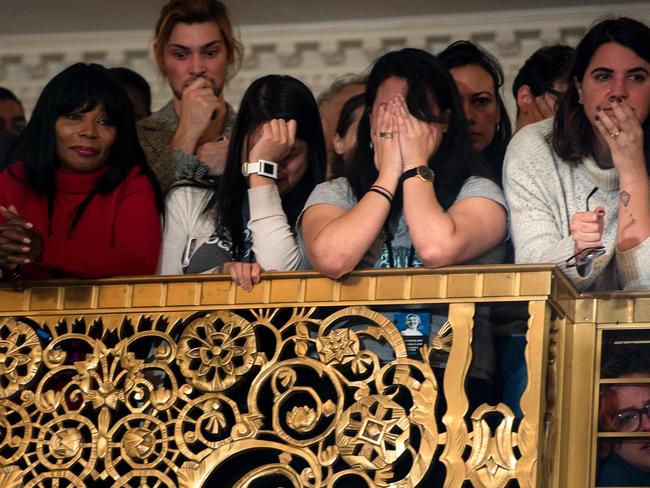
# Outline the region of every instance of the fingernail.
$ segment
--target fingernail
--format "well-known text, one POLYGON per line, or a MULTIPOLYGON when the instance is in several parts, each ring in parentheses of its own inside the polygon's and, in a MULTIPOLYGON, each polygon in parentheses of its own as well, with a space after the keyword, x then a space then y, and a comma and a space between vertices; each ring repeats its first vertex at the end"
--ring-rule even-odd
POLYGON ((22 242, 25 244, 29 244, 31 243, 31 239, 27 238, 23 238, 22 242))
POLYGON ((26 264, 31 262, 32 261, 28 258, 26 258, 25 260, 24 258, 24 263, 26 264))
POLYGON ((28 247, 23 247, 22 250, 22 252, 29 252, 30 248, 28 247))
POLYGON ((616 97, 612 96, 611 95, 608 99, 608 100, 610 103, 614 103, 616 101, 616 97))
POLYGON ((599 105, 598 107, 597 105, 596 110, 598 112, 602 111, 602 109, 599 105))

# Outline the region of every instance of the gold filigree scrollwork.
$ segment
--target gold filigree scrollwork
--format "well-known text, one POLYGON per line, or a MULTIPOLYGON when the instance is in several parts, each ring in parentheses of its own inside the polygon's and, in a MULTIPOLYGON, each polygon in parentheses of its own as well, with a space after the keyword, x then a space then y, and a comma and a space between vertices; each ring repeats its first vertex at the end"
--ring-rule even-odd
MULTIPOLYGON (((16 467, 25 486, 89 486, 98 481, 116 486, 168 486, 197 487, 209 480, 220 482, 242 458, 247 466, 230 485, 243 487, 277 478, 299 488, 335 486, 342 477, 370 486, 416 486, 427 472, 440 441, 433 413, 437 392, 435 377, 427 362, 406 358, 406 347, 395 325, 385 316, 358 305, 326 315, 316 308, 200 313, 149 316, 137 314, 55 318, 54 325, 26 319, 53 333, 52 339, 35 361, 38 382, 34 392, 14 388, 9 397, 0 400, 0 468, 16 467)), ((28 343, 33 329, 19 322, 4 322, 4 327, 24 334, 24 340, 5 332, 2 338, 20 347, 28 343)), ((17 476, 6 471, 5 479, 17 476)))
POLYGON ((372 471, 379 470, 395 462, 405 451, 409 441, 410 433, 410 423, 405 410, 390 398, 382 395, 372 395, 363 398, 344 412, 337 427, 336 444, 344 460, 351 466, 360 466, 363 470, 372 471))
POLYGON ((178 359, 181 371, 191 384, 206 392, 218 392, 226 390, 233 385, 252 368, 256 360, 257 351, 255 334, 252 324, 240 316, 230 312, 218 312, 203 318, 197 319, 190 323, 183 333, 179 342, 178 359))
POLYGON ((13 319, 5 319, 0 326, 0 399, 7 398, 27 385, 34 378, 41 362, 42 348, 37 335, 33 329, 26 324, 18 322, 13 319))
POLYGON ((473 428, 470 438, 471 454, 467 462, 469 478, 474 482, 475 486, 480 486, 488 488, 504 488, 515 475, 515 468, 517 460, 513 448, 517 443, 517 437, 513 430, 514 414, 505 404, 500 403, 494 407, 484 404, 477 408, 471 416, 473 428), (485 417, 492 414, 497 414, 503 417, 493 436, 485 417))

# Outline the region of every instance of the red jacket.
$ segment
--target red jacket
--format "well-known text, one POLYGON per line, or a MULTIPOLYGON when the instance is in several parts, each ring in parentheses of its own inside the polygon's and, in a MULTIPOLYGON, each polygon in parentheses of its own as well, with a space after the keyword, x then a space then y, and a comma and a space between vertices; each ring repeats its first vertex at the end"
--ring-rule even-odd
MULTIPOLYGON (((155 274, 161 243, 160 217, 157 210, 153 188, 149 180, 138 167, 132 168, 125 179, 110 194, 95 194, 74 229, 70 233, 70 227, 80 204, 93 189, 107 168, 103 167, 92 173, 76 173, 58 170, 56 176, 56 193, 53 205, 51 223, 48 214, 47 198, 39 194, 27 184, 23 163, 16 163, 0 174, 0 205, 7 207, 13 204, 22 218, 32 223, 35 229, 43 238, 43 252, 41 261, 22 266, 24 278, 51 278, 57 276, 84 278, 155 274)), ((0 216, 0 223, 5 221, 0 216)))

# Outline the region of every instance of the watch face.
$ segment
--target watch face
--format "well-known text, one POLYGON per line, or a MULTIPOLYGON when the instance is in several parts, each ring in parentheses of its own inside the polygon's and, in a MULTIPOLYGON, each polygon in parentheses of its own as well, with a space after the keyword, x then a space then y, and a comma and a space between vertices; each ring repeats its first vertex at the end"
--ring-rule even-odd
POLYGON ((434 177, 434 174, 432 170, 427 166, 422 165, 424 166, 419 166, 417 169, 417 175, 422 179, 428 181, 433 181, 434 177))

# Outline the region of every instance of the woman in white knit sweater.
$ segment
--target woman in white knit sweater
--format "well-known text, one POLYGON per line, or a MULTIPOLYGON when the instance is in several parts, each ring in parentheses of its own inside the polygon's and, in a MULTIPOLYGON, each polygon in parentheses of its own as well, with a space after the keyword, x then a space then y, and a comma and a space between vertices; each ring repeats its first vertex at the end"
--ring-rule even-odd
POLYGON ((254 81, 244 94, 233 132, 223 176, 215 183, 190 182, 171 189, 166 202, 166 218, 160 266, 161 274, 221 272, 230 273, 236 283, 249 291, 259 280, 261 270, 287 271, 306 267, 306 261, 296 239, 294 228, 295 221, 312 189, 323 180, 325 169, 325 146, 318 108, 311 92, 302 82, 289 76, 269 75, 254 81))
POLYGON ((591 29, 577 47, 575 62, 570 73, 570 89, 560 102, 556 117, 527 127, 516 135, 507 151, 504 178, 504 188, 510 211, 516 263, 556 263, 579 290, 650 289, 650 194, 648 180, 648 167, 650 147, 650 28, 628 17, 602 21, 591 29))

